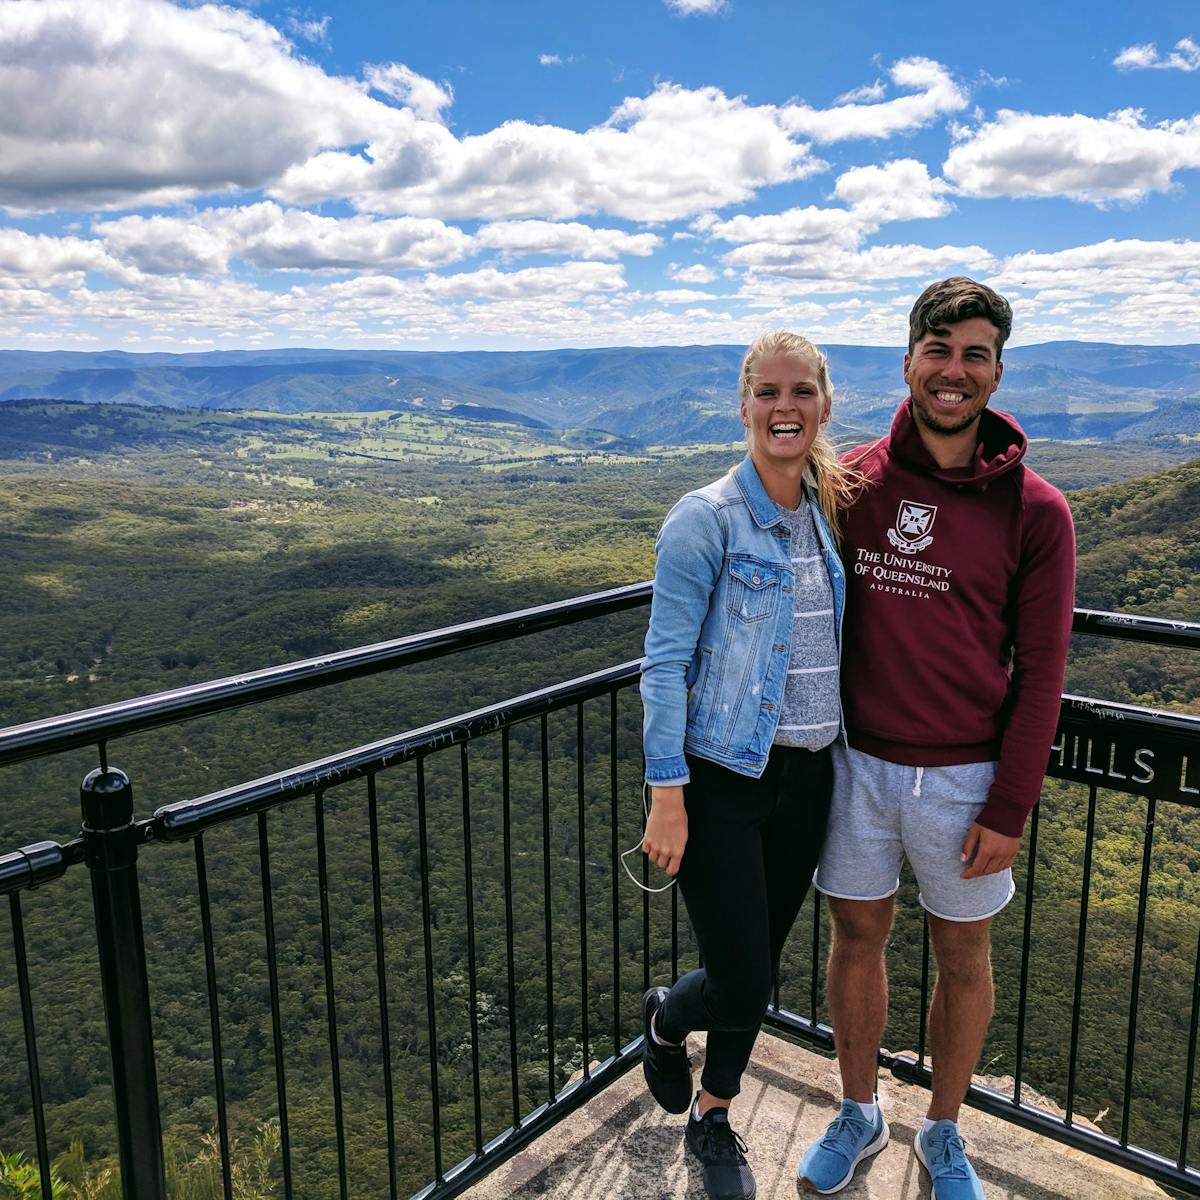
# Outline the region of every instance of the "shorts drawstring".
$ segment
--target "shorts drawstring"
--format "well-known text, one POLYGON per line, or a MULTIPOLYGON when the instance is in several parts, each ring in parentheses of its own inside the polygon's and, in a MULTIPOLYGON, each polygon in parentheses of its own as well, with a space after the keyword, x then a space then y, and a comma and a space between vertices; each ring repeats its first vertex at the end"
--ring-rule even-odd
POLYGON ((925 767, 916 767, 915 783, 912 794, 914 798, 921 798, 921 791, 922 781, 925 767))

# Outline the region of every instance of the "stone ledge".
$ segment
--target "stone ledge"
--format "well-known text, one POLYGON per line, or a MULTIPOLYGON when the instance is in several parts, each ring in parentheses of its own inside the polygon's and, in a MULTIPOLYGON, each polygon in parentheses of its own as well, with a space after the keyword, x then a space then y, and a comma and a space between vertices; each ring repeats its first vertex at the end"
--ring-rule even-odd
MULTIPOLYGON (((472 1200, 531 1200, 535 1197, 580 1200, 703 1200, 704 1193, 696 1160, 682 1147, 682 1118, 663 1113, 647 1094, 640 1069, 635 1069, 463 1195, 472 1200)), ((755 1172, 759 1200, 795 1200, 800 1195, 794 1170, 804 1149, 832 1118, 841 1091, 834 1062, 766 1033, 759 1037, 741 1094, 732 1109, 733 1123, 749 1144, 748 1159, 755 1172)), ((988 1200, 1142 1200, 1167 1194, 1147 1179, 978 1111, 964 1108, 960 1125, 988 1200)), ((882 1075, 881 1098, 891 1129, 890 1145, 859 1169, 854 1181, 837 1195, 848 1200, 926 1200, 931 1195, 928 1179, 913 1154, 913 1141, 925 1111, 928 1092, 882 1075)), ((698 1072, 702 1054, 692 1053, 698 1072)))

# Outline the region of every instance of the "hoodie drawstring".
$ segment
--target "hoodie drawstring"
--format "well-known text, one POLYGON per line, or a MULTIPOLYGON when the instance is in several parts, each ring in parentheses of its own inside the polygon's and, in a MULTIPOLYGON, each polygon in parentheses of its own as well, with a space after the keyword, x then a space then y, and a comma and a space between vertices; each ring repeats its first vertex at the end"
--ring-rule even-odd
POLYGON ((912 794, 914 798, 921 798, 921 791, 922 781, 925 767, 916 767, 915 783, 912 794))

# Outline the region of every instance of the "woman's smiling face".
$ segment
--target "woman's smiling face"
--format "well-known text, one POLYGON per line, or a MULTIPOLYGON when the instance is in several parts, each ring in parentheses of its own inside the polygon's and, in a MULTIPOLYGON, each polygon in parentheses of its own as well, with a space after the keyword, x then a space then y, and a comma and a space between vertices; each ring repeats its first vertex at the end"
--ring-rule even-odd
POLYGON ((830 401, 822 392, 817 365, 804 356, 784 353, 778 353, 761 358, 754 364, 749 395, 741 400, 740 413, 747 428, 750 454, 755 463, 783 467, 799 462, 803 466, 821 423, 829 418, 830 401))

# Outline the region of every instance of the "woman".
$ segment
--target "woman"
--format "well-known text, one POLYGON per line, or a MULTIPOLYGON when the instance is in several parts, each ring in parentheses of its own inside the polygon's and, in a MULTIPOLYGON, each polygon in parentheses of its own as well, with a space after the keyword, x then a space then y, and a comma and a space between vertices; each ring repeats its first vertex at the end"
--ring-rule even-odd
POLYGON ((646 771, 651 803, 642 849, 678 881, 705 965, 666 988, 653 988, 643 997, 644 1071, 652 1094, 668 1112, 691 1110, 685 1140, 701 1161, 706 1194, 714 1200, 742 1200, 755 1195, 754 1179, 727 1116, 767 1006, 782 948, 810 883, 823 839, 831 790, 830 745, 842 731, 837 672, 845 581, 834 534, 836 508, 850 493, 855 476, 838 462, 825 432, 833 396, 824 354, 801 336, 779 330, 759 337, 746 353, 739 376, 740 413, 747 430, 748 454, 726 477, 683 497, 670 512, 657 540, 654 591, 642 677, 646 771), (692 1030, 709 1031, 702 1083, 694 1101, 685 1037, 692 1030))

